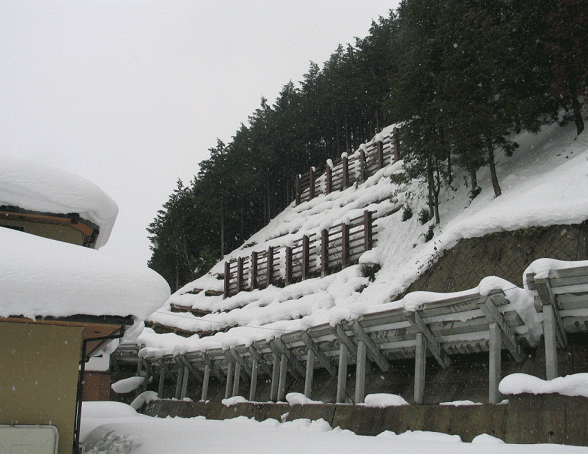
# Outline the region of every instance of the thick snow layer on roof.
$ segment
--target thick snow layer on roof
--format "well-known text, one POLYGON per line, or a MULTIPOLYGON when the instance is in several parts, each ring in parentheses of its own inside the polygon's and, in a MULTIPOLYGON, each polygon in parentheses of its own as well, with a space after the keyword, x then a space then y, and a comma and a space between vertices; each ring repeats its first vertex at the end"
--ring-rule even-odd
POLYGON ((58 214, 78 213, 80 217, 99 226, 100 232, 95 246, 96 250, 107 243, 118 213, 118 205, 95 184, 84 178, 69 172, 41 164, 12 157, 0 156, 0 205, 16 206, 26 210, 58 214))
POLYGON ((143 320, 163 304, 170 294, 169 286, 161 276, 147 267, 132 266, 99 251, 53 240, 47 239, 0 227, 0 317, 23 316, 30 318, 47 316, 60 317, 78 315, 134 316, 136 320, 143 320))

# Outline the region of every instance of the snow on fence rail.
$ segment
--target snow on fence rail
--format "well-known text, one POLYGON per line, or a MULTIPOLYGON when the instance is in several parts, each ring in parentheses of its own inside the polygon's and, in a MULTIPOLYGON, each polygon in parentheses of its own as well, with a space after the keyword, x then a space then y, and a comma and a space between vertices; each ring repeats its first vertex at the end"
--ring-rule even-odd
POLYGON ((225 262, 224 287, 224 298, 230 297, 242 291, 266 288, 270 285, 288 285, 319 274, 324 276, 358 262, 362 253, 371 249, 376 241, 373 231, 373 212, 365 210, 362 215, 323 230, 319 234, 311 233, 295 241, 292 246, 276 247, 269 247, 266 251, 254 252, 249 257, 241 257, 225 262))
POLYGON ((329 160, 325 167, 325 171, 322 175, 314 166, 306 174, 297 174, 295 183, 296 191, 296 205, 308 201, 321 194, 328 194, 336 190, 343 190, 356 182, 361 183, 384 167, 399 160, 399 145, 396 135, 396 127, 391 134, 383 135, 379 134, 373 141, 360 147, 358 151, 349 156, 343 152, 341 158, 333 162, 329 160))

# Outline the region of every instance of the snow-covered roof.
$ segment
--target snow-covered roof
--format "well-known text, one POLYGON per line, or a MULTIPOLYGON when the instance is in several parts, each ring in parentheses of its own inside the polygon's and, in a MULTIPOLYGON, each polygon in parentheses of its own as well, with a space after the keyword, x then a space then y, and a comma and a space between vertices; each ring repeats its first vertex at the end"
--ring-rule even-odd
POLYGON ((143 320, 164 303, 170 294, 169 286, 161 276, 149 268, 133 266, 99 251, 53 240, 43 238, 12 230, 0 228, 0 248, 2 252, 0 262, 0 317, 16 316, 35 317, 63 317, 75 315, 108 316, 134 316, 136 320, 143 320))
POLYGON ((99 226, 100 231, 95 246, 96 250, 107 243, 118 213, 118 205, 96 185, 88 180, 72 173, 41 164, 12 157, 0 156, 0 205, 16 206, 22 209, 45 213, 62 214, 77 213, 82 218, 99 226))

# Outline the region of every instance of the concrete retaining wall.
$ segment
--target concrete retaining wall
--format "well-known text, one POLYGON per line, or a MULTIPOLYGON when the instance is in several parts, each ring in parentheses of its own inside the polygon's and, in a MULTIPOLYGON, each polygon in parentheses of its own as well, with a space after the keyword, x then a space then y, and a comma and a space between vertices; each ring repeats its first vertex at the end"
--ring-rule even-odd
POLYGON ((463 441, 469 442, 477 435, 485 433, 495 436, 509 443, 551 443, 587 446, 588 442, 587 418, 588 414, 588 398, 555 395, 545 395, 539 396, 524 394, 511 397, 507 405, 450 406, 428 405, 377 408, 342 404, 296 405, 265 403, 242 403, 228 407, 219 402, 195 402, 171 400, 161 400, 150 403, 144 410, 145 414, 161 417, 173 416, 184 417, 204 416, 208 419, 220 420, 244 416, 260 421, 271 418, 284 421, 306 418, 311 420, 324 419, 334 427, 351 430, 359 435, 376 435, 387 430, 398 434, 410 430, 421 430, 460 435, 463 441))

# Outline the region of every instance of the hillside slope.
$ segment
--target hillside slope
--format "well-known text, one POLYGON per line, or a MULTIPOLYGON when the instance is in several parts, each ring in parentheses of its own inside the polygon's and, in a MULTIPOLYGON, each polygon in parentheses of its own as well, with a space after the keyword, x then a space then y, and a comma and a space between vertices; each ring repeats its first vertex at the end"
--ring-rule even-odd
POLYGON ((304 234, 311 234, 361 214, 365 210, 373 211, 376 219, 374 230, 378 241, 375 247, 361 256, 360 263, 323 278, 312 278, 282 288, 271 286, 263 290, 245 291, 226 299, 218 295, 223 289, 224 261, 220 262, 203 277, 192 282, 173 294, 164 306, 150 317, 149 322, 191 333, 212 334, 202 338, 197 334, 187 338, 169 335, 164 339, 148 330, 141 341, 157 349, 183 351, 219 346, 226 348, 325 323, 334 324, 372 310, 378 306, 395 307, 406 303, 411 299, 394 300, 448 249, 462 238, 480 237, 493 232, 514 230, 527 227, 580 223, 588 218, 588 135, 575 136, 575 128, 550 125, 536 135, 524 133, 515 138, 520 147, 511 159, 500 155, 497 167, 503 194, 494 199, 488 172, 482 168, 478 176, 482 192, 471 200, 465 172, 456 172, 453 186, 442 190, 440 208, 441 224, 433 227, 434 237, 426 243, 425 236, 434 222, 420 223, 418 213, 426 207, 426 189, 423 182, 395 183, 401 179, 393 176, 403 172, 402 160, 380 170, 363 184, 312 199, 297 206, 291 205, 224 260, 249 255, 255 250, 266 250, 268 246, 288 245, 304 234), (364 275, 367 264, 380 266, 372 280, 364 275), (202 316, 172 311, 172 305, 191 309, 202 316), (405 208, 409 206, 414 216, 403 222, 405 208))

